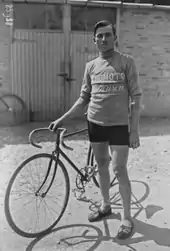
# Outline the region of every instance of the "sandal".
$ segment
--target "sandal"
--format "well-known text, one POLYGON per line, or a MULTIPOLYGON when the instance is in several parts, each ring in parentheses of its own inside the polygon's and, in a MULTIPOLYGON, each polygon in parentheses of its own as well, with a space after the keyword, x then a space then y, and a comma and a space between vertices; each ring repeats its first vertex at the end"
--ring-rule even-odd
POLYGON ((116 238, 120 240, 124 240, 128 239, 132 235, 134 227, 133 223, 132 221, 130 226, 124 225, 122 224, 119 229, 116 238))
POLYGON ((99 221, 106 217, 111 215, 112 213, 111 207, 110 206, 107 210, 103 211, 100 209, 97 211, 90 214, 88 218, 89 222, 94 222, 99 221))

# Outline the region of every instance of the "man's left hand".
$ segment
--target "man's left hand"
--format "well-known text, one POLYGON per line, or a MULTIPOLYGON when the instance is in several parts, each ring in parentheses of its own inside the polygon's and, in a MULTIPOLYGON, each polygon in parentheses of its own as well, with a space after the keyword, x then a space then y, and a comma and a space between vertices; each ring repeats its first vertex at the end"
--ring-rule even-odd
POLYGON ((138 131, 132 131, 131 133, 130 131, 129 140, 129 147, 135 149, 139 147, 140 145, 140 140, 138 131))

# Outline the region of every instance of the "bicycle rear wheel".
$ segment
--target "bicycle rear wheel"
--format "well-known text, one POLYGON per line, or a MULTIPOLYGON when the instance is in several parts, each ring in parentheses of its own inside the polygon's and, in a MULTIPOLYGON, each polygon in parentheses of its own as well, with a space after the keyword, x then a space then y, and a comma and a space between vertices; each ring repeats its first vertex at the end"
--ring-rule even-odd
MULTIPOLYGON (((88 161, 87 161, 88 163, 87 164, 94 167, 94 169, 96 165, 97 167, 97 162, 96 164, 95 159, 93 151, 91 147, 92 146, 89 146, 88 157, 88 161)), ((110 187, 113 187, 116 183, 116 178, 113 172, 111 162, 111 160, 109 165, 110 179, 110 187)), ((93 181, 95 185, 99 188, 100 187, 99 184, 99 178, 98 171, 93 177, 93 181)))
POLYGON ((56 161, 56 158, 49 154, 44 153, 40 154, 37 154, 27 159, 16 169, 9 182, 5 196, 5 213, 8 223, 15 232, 20 235, 28 238, 32 238, 49 233, 52 229, 59 221, 64 213, 69 200, 70 186, 69 177, 66 168, 60 160, 56 161), (49 186, 53 178, 54 178, 52 185, 49 189, 49 186), (55 174, 55 168, 57 169, 55 174))

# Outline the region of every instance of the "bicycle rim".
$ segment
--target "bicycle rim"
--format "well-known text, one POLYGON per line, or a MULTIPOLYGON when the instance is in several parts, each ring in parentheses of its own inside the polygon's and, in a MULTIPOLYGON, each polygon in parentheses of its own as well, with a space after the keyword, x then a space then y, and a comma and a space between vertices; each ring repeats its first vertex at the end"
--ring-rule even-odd
POLYGON ((56 161, 55 157, 49 154, 41 153, 43 154, 37 154, 29 158, 20 165, 16 170, 12 176, 10 180, 6 191, 5 198, 5 214, 8 222, 11 227, 16 233, 20 235, 28 238, 32 238, 49 233, 59 221, 64 213, 68 202, 70 190, 70 184, 68 174, 66 169, 62 162, 58 159, 57 165, 57 169, 55 177, 52 185, 49 190, 47 194, 44 198, 40 196, 47 191, 53 175, 55 167, 56 161), (49 165, 51 159, 51 168, 47 179, 43 186, 39 192, 39 196, 37 196, 35 192, 40 188, 43 182, 47 172, 49 165))
POLYGON ((23 100, 18 96, 14 94, 5 94, 1 96, 0 95, 0 100, 4 105, 7 110, 13 109, 11 110, 15 111, 26 111, 27 109, 25 104, 23 100))

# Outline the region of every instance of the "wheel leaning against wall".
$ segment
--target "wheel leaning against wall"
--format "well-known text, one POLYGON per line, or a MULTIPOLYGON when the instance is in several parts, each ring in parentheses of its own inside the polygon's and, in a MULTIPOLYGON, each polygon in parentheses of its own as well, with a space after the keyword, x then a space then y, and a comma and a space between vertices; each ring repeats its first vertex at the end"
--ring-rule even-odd
POLYGON ((29 121, 29 113, 26 105, 24 101, 18 96, 14 94, 4 94, 0 96, 0 126, 13 126, 25 123, 29 121))

